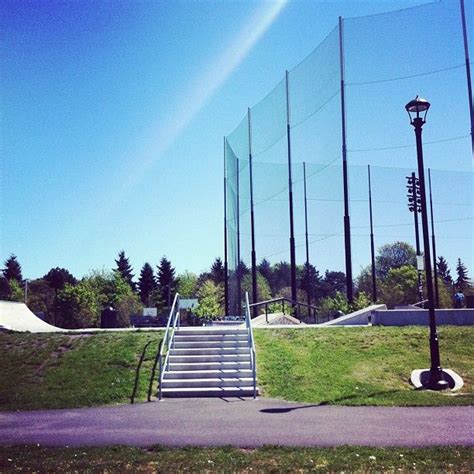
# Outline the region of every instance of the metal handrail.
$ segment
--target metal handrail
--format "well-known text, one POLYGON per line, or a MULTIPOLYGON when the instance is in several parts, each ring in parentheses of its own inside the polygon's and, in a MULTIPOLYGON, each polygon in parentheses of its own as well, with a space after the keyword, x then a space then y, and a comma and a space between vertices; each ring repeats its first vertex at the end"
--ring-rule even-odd
POLYGON ((426 299, 421 301, 420 301, 416 303, 413 303, 412 306, 416 306, 416 307, 420 306, 424 307, 424 304, 428 302, 430 300, 426 299))
POLYGON ((169 354, 174 345, 175 330, 180 328, 180 321, 179 302, 180 296, 176 292, 170 312, 162 344, 158 355, 159 377, 159 388, 158 397, 160 401, 162 397, 162 385, 164 374, 166 369, 169 369, 169 354))
POLYGON ((301 306, 309 309, 309 316, 311 316, 311 310, 314 314, 315 320, 317 320, 319 308, 308 304, 297 301, 284 297, 281 297, 250 304, 249 307, 256 307, 264 305, 265 307, 265 314, 267 324, 268 322, 268 305, 282 302, 282 311, 285 315, 285 310, 284 303, 287 302, 291 305, 297 307, 297 319, 302 319, 299 317, 300 313, 300 308, 301 306))
POLYGON ((246 292, 245 295, 246 308, 245 315, 245 322, 247 330, 248 342, 250 349, 251 360, 251 364, 253 380, 253 386, 254 398, 255 400, 257 395, 256 378, 256 354, 252 327, 251 323, 251 319, 249 299, 248 292, 246 292))

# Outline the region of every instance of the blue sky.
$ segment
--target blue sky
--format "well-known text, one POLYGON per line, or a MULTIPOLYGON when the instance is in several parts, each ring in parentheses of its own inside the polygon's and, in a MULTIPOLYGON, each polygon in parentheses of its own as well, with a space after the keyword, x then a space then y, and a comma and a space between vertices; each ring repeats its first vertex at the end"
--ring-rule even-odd
MULTIPOLYGON (((18 256, 25 278, 38 278, 54 266, 66 267, 79 278, 93 268, 111 268, 119 251, 124 248, 136 272, 147 261, 154 265, 165 254, 180 272, 186 269, 197 272, 205 270, 216 256, 222 256, 222 160, 223 138, 238 125, 248 107, 258 103, 282 78, 285 69, 294 67, 317 46, 336 25, 338 16, 351 17, 398 9, 422 3, 408 0, 322 2, 298 0, 287 2, 220 1, 131 1, 124 2, 52 1, 5 1, 2 8, 2 110, 1 219, 0 257, 3 262, 12 252, 18 256)), ((464 157, 453 168, 472 172, 472 163, 464 157)), ((365 149, 366 139, 353 136, 351 147, 365 149)), ((472 268, 472 251, 468 244, 461 255, 472 268)), ((465 125, 447 131, 449 138, 464 130, 465 125)), ((453 259, 457 250, 448 245, 445 252, 453 259)), ((413 138, 409 126, 402 145, 413 138)), ((367 114, 363 107, 357 107, 357 114, 367 114)), ((360 265, 367 259, 361 250, 360 265)))

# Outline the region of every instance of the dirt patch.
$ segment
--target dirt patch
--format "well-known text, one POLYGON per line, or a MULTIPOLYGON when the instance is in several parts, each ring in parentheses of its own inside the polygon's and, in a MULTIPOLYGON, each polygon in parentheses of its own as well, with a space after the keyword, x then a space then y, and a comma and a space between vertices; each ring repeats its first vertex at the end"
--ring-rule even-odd
POLYGON ((73 349, 74 345, 76 347, 80 340, 88 336, 78 335, 68 335, 63 337, 67 339, 51 352, 49 357, 45 359, 43 363, 36 369, 35 374, 41 378, 42 377, 46 367, 53 365, 57 365, 62 357, 68 352, 73 349))

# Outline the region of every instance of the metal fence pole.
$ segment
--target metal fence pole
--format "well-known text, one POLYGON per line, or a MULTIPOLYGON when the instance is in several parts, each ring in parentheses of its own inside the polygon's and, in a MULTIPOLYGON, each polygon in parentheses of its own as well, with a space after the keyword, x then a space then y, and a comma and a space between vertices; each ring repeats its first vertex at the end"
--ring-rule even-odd
POLYGON ((225 315, 229 315, 229 301, 228 270, 228 251, 227 228, 227 184, 226 161, 226 139, 224 136, 224 265, 225 279, 224 283, 225 311, 225 315))
POLYGON ((370 165, 368 165, 368 181, 369 203, 369 208, 370 230, 370 237, 371 259, 371 266, 372 288, 372 301, 375 303, 377 299, 376 273, 375 262, 375 247, 374 242, 373 219, 372 202, 371 179, 371 172, 370 165))
POLYGON ((472 90, 471 75, 469 54, 468 39, 465 13, 464 0, 460 0, 461 15, 463 34, 464 49, 465 53, 466 74, 467 78, 468 100, 470 117, 471 131, 471 148, 474 156, 474 114, 473 105, 472 90))
POLYGON ((345 92, 344 48, 343 31, 343 18, 339 16, 339 41, 340 63, 340 76, 341 98, 342 151, 343 167, 343 181, 344 203, 344 231, 345 253, 346 277, 346 285, 347 299, 352 304, 353 300, 352 259, 351 248, 350 217, 349 212, 348 170, 347 165, 346 125, 345 92))
POLYGON ((287 122, 287 147, 288 169, 289 204, 290 226, 290 259, 291 281, 291 293, 293 302, 297 300, 296 271, 296 260, 295 247, 294 226, 293 203, 292 176, 291 147, 290 114, 289 82, 289 72, 285 71, 286 89, 286 100, 287 122))
MULTIPOLYGON (((252 303, 256 304, 258 300, 257 289, 257 277, 255 241, 255 231, 254 210, 253 187, 253 171, 252 148, 252 134, 251 113, 251 109, 248 107, 248 141, 249 163, 250 198, 251 229, 251 262, 252 270, 251 268, 252 276, 252 303)), ((258 313, 256 305, 253 308, 253 317, 256 317, 258 313)))

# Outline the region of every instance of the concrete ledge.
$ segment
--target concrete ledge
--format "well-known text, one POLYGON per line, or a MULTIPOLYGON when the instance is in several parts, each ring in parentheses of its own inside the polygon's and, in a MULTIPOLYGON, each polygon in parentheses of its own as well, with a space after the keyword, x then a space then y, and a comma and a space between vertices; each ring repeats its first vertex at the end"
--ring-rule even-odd
MULTIPOLYGON (((408 325, 429 326, 429 315, 427 309, 405 309, 383 310, 378 309, 374 313, 372 319, 372 325, 395 326, 406 326, 408 325)), ((469 326, 474 325, 474 309, 439 309, 435 311, 437 325, 446 325, 469 326)))

